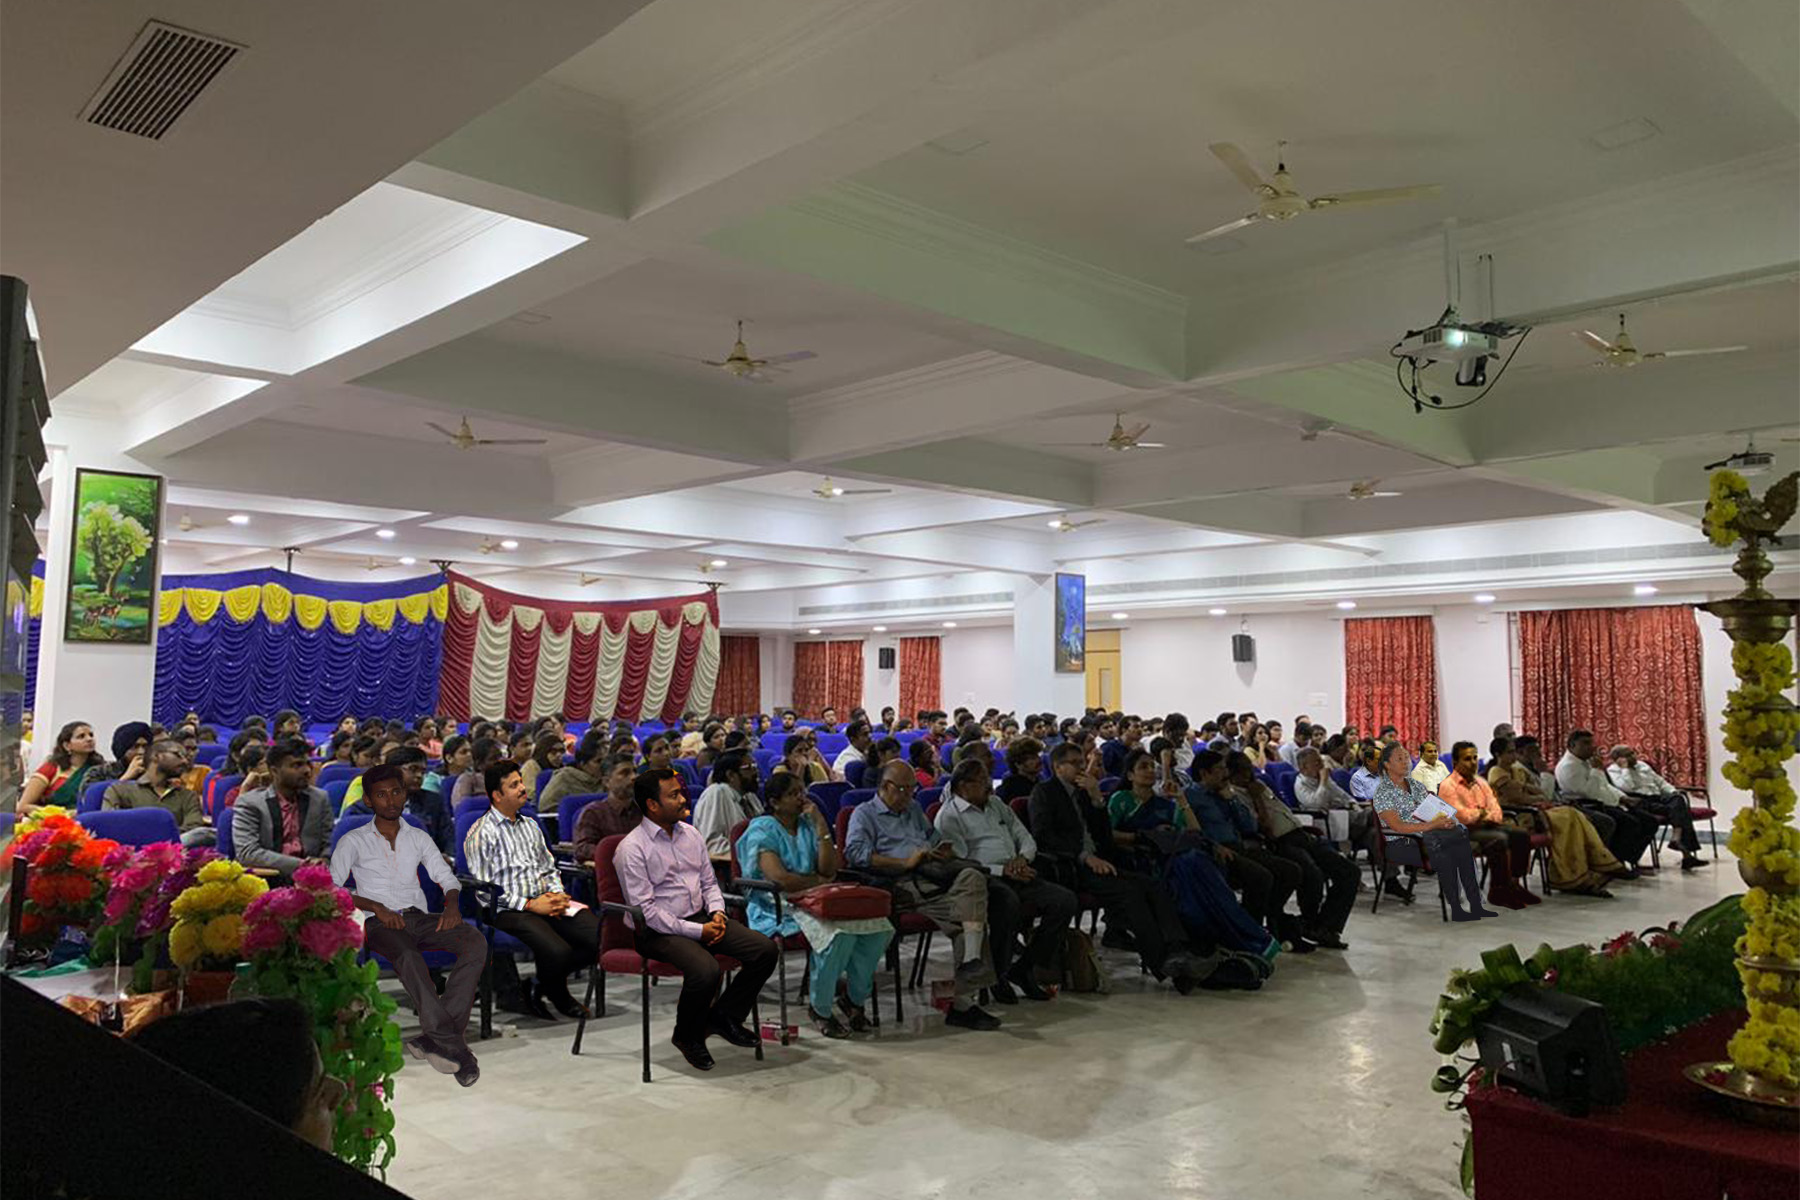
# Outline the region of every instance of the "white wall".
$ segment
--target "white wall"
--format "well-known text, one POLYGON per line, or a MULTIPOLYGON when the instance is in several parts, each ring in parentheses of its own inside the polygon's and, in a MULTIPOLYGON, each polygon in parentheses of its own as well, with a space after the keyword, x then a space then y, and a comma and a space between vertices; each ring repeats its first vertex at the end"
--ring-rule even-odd
MULTIPOLYGON (((943 632, 941 647, 941 707, 948 711, 960 705, 979 713, 992 706, 1008 712, 1014 709, 1013 631, 1010 625, 958 628, 943 632)), ((1021 698, 1016 702, 1028 709, 1038 702, 1035 698, 1021 698)), ((1047 643, 1043 650, 1046 655, 1051 651, 1047 643)))
POLYGON ((1441 606, 1434 610, 1440 720, 1439 741, 1446 751, 1454 740, 1473 740, 1484 757, 1495 725, 1514 721, 1511 679, 1513 656, 1508 615, 1484 605, 1441 606))
POLYGON ((1332 726, 1342 724, 1344 683, 1342 623, 1332 615, 1301 613, 1252 616, 1246 629, 1235 616, 1132 621, 1121 633, 1121 709, 1144 715, 1183 711, 1197 727, 1223 709, 1249 710, 1290 723, 1294 715, 1303 712, 1332 726), (1255 661, 1244 665, 1231 661, 1231 636, 1246 630, 1256 639, 1255 661))

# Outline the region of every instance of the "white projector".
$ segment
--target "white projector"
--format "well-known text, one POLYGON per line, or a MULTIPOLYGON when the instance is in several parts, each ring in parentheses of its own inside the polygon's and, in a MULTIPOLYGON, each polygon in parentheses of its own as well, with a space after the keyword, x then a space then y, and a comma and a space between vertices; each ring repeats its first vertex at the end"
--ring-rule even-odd
POLYGON ((1409 335, 1394 350, 1395 356, 1414 359, 1420 362, 1431 361, 1461 363, 1493 356, 1498 353, 1500 339, 1494 334, 1455 324, 1441 323, 1409 335))

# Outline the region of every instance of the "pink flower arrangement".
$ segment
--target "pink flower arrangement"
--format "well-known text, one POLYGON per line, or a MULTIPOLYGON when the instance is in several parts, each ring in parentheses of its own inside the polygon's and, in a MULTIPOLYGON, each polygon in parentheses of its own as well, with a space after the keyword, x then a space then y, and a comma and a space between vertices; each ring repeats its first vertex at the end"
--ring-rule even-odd
POLYGON ((353 917, 354 905, 348 892, 334 885, 328 868, 310 864, 295 871, 292 886, 273 889, 254 899, 245 910, 244 953, 254 959, 300 955, 327 962, 344 952, 359 949, 363 942, 362 924, 353 917))
POLYGON ((173 924, 171 906, 176 896, 194 884, 200 867, 221 857, 209 847, 184 848, 175 842, 162 842, 138 848, 121 845, 109 852, 101 867, 110 882, 93 951, 95 958, 108 961, 123 942, 133 938, 157 938, 167 933, 173 924))

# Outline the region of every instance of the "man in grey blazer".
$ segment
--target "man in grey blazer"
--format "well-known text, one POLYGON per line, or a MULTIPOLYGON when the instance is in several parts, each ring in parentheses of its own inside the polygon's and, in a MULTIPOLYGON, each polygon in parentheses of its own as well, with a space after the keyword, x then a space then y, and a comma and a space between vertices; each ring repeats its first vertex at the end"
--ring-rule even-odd
POLYGON ((249 868, 272 868, 287 877, 307 861, 324 862, 334 818, 329 798, 323 790, 310 786, 312 775, 307 745, 297 738, 277 742, 268 752, 267 761, 273 777, 273 786, 240 795, 234 808, 233 835, 235 858, 249 868))

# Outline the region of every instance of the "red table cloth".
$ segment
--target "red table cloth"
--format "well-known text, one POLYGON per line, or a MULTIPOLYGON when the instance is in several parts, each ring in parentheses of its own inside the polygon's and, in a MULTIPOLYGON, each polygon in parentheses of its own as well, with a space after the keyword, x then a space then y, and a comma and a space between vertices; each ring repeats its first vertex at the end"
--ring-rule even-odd
POLYGON ((1692 1062, 1724 1059, 1726 1041, 1745 1019, 1742 1012, 1720 1014, 1627 1058, 1627 1103, 1617 1110, 1596 1110, 1586 1118, 1569 1117, 1502 1087, 1479 1089, 1467 1099, 1473 1129, 1475 1189, 1478 1200, 1643 1200, 1791 1200, 1800 1195, 1800 1134, 1751 1124, 1733 1118, 1721 1102, 1684 1078, 1683 1069, 1692 1062))

